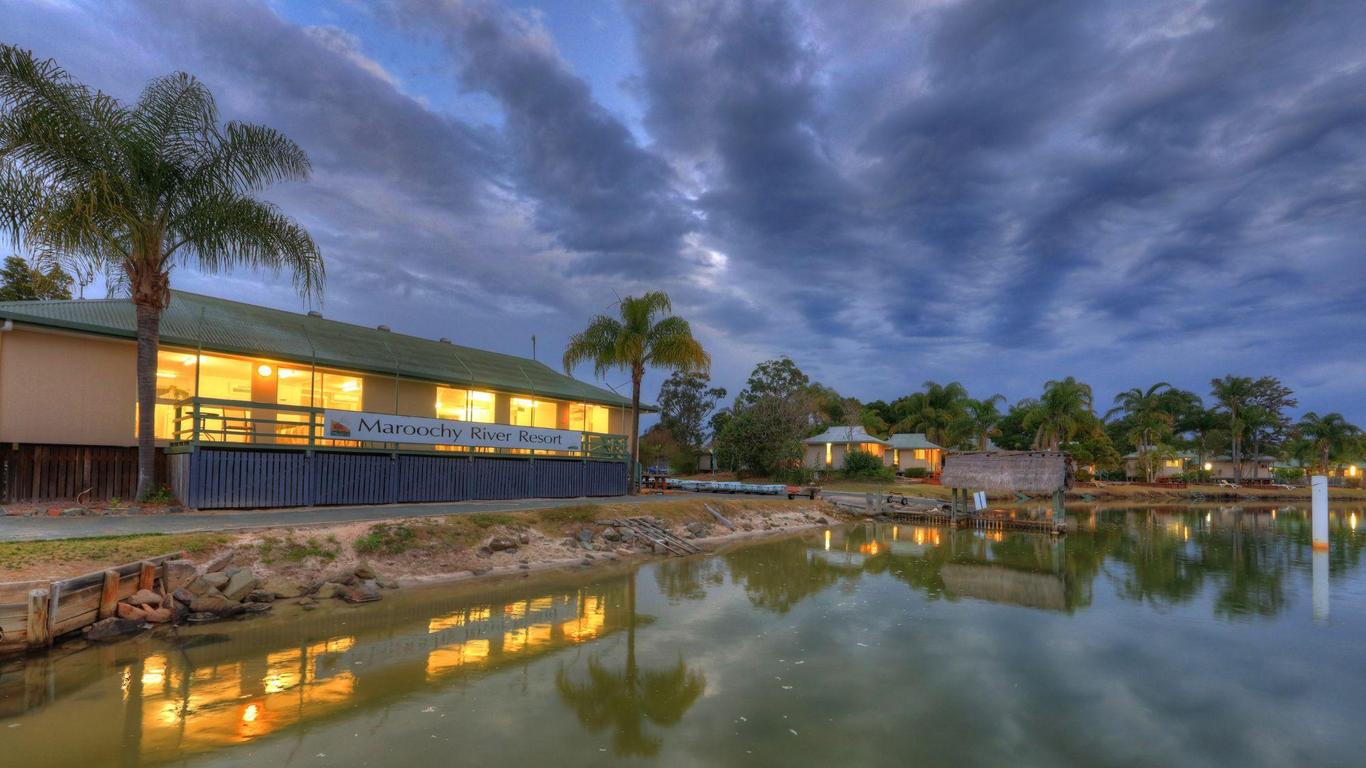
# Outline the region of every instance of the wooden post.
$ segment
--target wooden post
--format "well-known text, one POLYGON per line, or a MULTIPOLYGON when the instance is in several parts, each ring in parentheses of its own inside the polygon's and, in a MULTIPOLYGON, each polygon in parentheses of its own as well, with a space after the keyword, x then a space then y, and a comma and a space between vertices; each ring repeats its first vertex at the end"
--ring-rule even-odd
POLYGON ((1064 499, 1065 495, 1065 490, 1059 489, 1054 491, 1053 498, 1054 525, 1056 530, 1065 530, 1066 526, 1065 509, 1064 499))
POLYGON ((150 590, 154 586, 156 575, 156 566, 150 562, 144 561, 141 564, 137 586, 137 590, 150 590))
POLYGON ((28 593, 27 612, 27 640, 30 648, 44 647, 50 644, 50 638, 48 618, 49 591, 35 588, 28 593))
POLYGON ((97 618, 102 620, 114 616, 116 611, 116 605, 118 601, 118 590, 120 583, 120 574, 114 570, 105 570, 103 585, 97 613, 97 618))

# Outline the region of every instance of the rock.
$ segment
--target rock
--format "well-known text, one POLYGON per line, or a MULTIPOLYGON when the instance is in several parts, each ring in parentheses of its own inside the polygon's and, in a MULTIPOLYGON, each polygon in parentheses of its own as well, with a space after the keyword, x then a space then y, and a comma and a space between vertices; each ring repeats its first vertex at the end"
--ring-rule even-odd
POLYGON ((585 566, 589 566, 593 563, 589 558, 585 557, 580 562, 581 565, 585 566))
POLYGON ((140 632, 142 628, 143 622, 114 617, 110 617, 94 623, 83 630, 85 638, 91 641, 105 641, 112 640, 140 632))
POLYGON ((367 564, 362 563, 362 564, 357 565, 353 571, 354 576, 361 580, 373 580, 376 576, 374 570, 367 564))
POLYGON ((530 565, 525 562, 521 562, 523 563, 519 563, 518 567, 523 570, 528 570, 530 569, 530 565))
POLYGON ((242 604, 241 603, 244 613, 262 613, 270 610, 274 607, 271 603, 263 602, 247 602, 242 604))
POLYGON ((63 516, 83 516, 87 514, 88 510, 83 507, 73 507, 61 510, 60 515, 63 516))
POLYGON ((564 538, 560 543, 561 546, 567 548, 572 549, 577 546, 575 539, 571 538, 564 538))
POLYGON ((768 520, 765 520, 762 525, 764 530, 771 530, 775 527, 772 522, 768 520))
POLYGON ((167 607, 162 607, 146 611, 145 620, 150 623, 159 624, 171 623, 174 615, 171 609, 167 607))
POLYGON ((830 520, 824 516, 818 516, 817 522, 822 525, 830 525, 830 520))
POLYGON ((621 540, 621 535, 617 529, 613 527, 608 527, 603 530, 602 535, 603 539, 609 542, 617 542, 621 540))
POLYGON ((131 605, 140 607, 147 606, 157 607, 162 604, 164 598, 160 594, 148 589, 143 589, 136 592, 128 598, 126 598, 126 602, 131 605))
POLYGON ((221 594, 210 593, 205 595, 197 596, 190 606, 191 611, 195 613, 209 613, 222 617, 232 616, 241 613, 243 609, 240 603, 229 599, 221 594))
POLYGON ((191 624, 200 623, 204 623, 218 620, 220 618, 217 614, 209 612, 190 612, 185 618, 186 622, 191 624))
POLYGON ((204 573, 213 573, 221 571, 229 565, 235 553, 231 551, 223 553, 208 561, 204 566, 204 573))
POLYGON ((309 607, 316 606, 317 600, 311 597, 305 597, 300 598, 296 602, 297 605, 305 607, 309 607))
POLYGON ((377 577, 374 582, 381 588, 384 589, 394 590, 400 588, 397 580, 387 577, 377 577))
POLYGON ((705 531, 705 527, 702 523, 694 521, 689 523, 684 528, 695 537, 702 536, 705 531))
POLYGON ((181 588, 176 590, 175 590, 172 596, 175 601, 188 607, 193 601, 196 596, 193 592, 185 588, 181 588))
POLYGON ((346 602, 354 604, 381 600, 381 595, 378 587, 373 580, 363 580, 359 584, 344 591, 341 596, 346 602))
POLYGON ((229 575, 221 571, 203 574, 200 579, 211 588, 221 590, 226 586, 229 580, 229 575))
POLYGON ((340 584, 333 582, 325 582, 317 591, 315 595, 317 599, 322 600, 331 599, 340 596, 347 587, 347 585, 340 584))
POLYGON ((224 596, 231 601, 240 602, 251 592, 257 588, 259 581, 251 571, 246 569, 242 569, 233 573, 228 582, 221 590, 224 596))
POLYGON ((273 576, 264 580, 258 586, 258 590, 271 592, 276 599, 285 599, 299 597, 305 594, 309 591, 306 585, 294 580, 279 576, 273 576))
POLYGON ((165 586, 167 591, 172 592, 185 586, 196 578, 197 569, 192 561, 183 559, 177 559, 164 562, 165 586))
POLYGON ((490 568, 482 566, 470 569, 471 574, 475 576, 481 576, 489 572, 490 568))
POLYGON ((487 547, 481 547, 476 552, 477 556, 484 558, 489 558, 492 554, 492 550, 487 547))
POLYGON ((246 602, 253 603, 273 603, 276 598, 274 592, 261 589, 257 589, 250 592, 246 598, 246 602))
POLYGON ((668 552, 667 548, 660 542, 654 542, 651 544, 651 548, 654 554, 659 555, 667 554, 668 552))
POLYGON ((118 618, 130 621, 141 622, 146 620, 147 613, 143 608, 126 603, 121 602, 116 605, 116 616, 118 618))
POLYGON ((585 554, 584 557, 585 560, 590 560, 590 561, 595 559, 595 556, 592 554, 585 554))
POLYGON ((745 522, 740 523, 741 528, 746 531, 752 531, 754 528, 753 524, 747 521, 743 521, 745 522))
POLYGON ((519 533, 518 538, 520 544, 525 545, 529 545, 531 542, 531 535, 527 532, 524 531, 519 533))
POLYGON ((582 543, 582 542, 578 545, 583 549, 589 551, 594 551, 596 548, 594 544, 590 543, 582 543))
POLYGON ((495 552, 506 551, 515 551, 518 547, 518 542, 508 537, 496 536, 491 539, 487 545, 488 549, 495 552))
POLYGON ((577 540, 582 544, 587 544, 591 543, 594 537, 592 529, 584 528, 579 530, 576 536, 577 540))
POLYGON ((352 570, 342 570, 335 573, 324 578, 324 582, 330 582, 347 586, 354 585, 360 581, 352 570))

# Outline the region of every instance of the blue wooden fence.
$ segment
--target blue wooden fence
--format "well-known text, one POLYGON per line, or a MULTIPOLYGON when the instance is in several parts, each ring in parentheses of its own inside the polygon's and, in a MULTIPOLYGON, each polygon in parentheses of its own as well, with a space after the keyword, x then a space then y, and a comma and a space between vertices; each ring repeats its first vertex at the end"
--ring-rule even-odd
POLYGON ((197 448, 167 457, 172 488, 182 503, 195 508, 254 508, 323 505, 370 504, 623 495, 627 489, 626 463, 566 458, 524 458, 420 455, 381 453, 197 448))

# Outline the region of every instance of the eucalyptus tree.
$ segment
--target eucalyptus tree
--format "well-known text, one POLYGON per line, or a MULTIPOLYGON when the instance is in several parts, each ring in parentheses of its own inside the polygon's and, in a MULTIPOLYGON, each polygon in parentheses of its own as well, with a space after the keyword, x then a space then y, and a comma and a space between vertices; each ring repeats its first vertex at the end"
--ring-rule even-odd
POLYGON ((610 370, 619 369, 628 372, 631 380, 631 422, 627 445, 632 468, 631 492, 635 492, 634 468, 639 462, 639 421, 641 384, 646 369, 653 368, 682 372, 709 373, 711 357, 692 335, 690 325, 685 319, 672 314, 672 305, 666 293, 655 291, 636 297, 625 297, 619 301, 617 317, 599 315, 591 319, 587 327, 570 338, 562 359, 565 374, 570 374, 575 366, 591 360, 596 375, 601 376, 610 370))
POLYGON ((136 312, 139 496, 147 494, 153 481, 155 374, 161 314, 170 301, 171 273, 177 265, 217 274, 238 266, 290 273, 299 292, 309 298, 319 296, 325 271, 320 251, 307 231, 273 205, 253 196, 275 182, 306 179, 311 165, 300 146, 271 128, 238 122, 222 123, 210 90, 189 74, 175 73, 152 80, 133 105, 78 83, 53 60, 38 60, 28 51, 0 44, 0 225, 42 257, 55 260, 83 259, 104 265, 126 283, 136 312))

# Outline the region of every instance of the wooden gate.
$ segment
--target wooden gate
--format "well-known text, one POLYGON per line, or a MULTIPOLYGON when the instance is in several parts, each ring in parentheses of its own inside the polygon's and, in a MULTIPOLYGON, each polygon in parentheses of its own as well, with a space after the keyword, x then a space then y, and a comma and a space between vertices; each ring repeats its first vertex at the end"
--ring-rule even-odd
MULTIPOLYGON (((83 446, 21 444, 16 448, 8 445, 0 447, 0 503, 59 500, 103 501, 111 498, 132 499, 137 485, 137 449, 133 447, 83 446)), ((155 475, 157 482, 165 482, 167 478, 165 453, 158 448, 155 475)))

